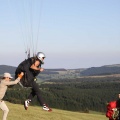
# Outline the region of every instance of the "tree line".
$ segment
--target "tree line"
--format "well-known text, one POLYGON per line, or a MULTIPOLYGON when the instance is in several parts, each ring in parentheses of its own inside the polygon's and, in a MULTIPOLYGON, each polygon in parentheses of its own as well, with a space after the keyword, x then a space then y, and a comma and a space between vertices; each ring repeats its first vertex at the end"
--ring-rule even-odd
MULTIPOLYGON (((70 79, 54 80, 50 80, 40 84, 41 94, 41 95, 45 101, 50 107, 60 109, 74 111, 86 111, 87 109, 87 113, 90 110, 104 112, 106 111, 106 104, 111 101, 113 100, 117 100, 118 99, 118 95, 120 92, 120 82, 119 84, 120 79, 116 77, 106 77, 104 78, 84 78, 70 79)), ((18 85, 16 85, 11 88, 9 88, 4 99, 10 102, 17 104, 23 104, 29 94, 31 90, 31 88, 22 88, 18 85)), ((39 105, 36 98, 32 101, 31 105, 39 105)))

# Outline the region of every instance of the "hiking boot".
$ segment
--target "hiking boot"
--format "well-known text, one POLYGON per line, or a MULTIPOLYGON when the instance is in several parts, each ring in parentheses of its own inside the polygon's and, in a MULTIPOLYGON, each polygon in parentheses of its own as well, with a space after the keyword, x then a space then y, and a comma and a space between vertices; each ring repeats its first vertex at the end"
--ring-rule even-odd
POLYGON ((44 104, 42 109, 46 111, 50 111, 49 112, 53 110, 50 108, 45 104, 44 104))
POLYGON ((31 101, 30 99, 24 101, 24 106, 25 110, 27 110, 29 105, 31 101))

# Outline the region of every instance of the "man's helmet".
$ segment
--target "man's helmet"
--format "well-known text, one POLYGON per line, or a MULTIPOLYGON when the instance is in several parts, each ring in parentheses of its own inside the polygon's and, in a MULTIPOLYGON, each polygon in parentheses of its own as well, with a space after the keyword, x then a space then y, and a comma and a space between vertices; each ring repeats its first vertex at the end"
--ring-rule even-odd
POLYGON ((42 52, 38 52, 37 55, 37 59, 39 59, 42 63, 43 64, 44 63, 43 60, 45 58, 45 54, 42 52))

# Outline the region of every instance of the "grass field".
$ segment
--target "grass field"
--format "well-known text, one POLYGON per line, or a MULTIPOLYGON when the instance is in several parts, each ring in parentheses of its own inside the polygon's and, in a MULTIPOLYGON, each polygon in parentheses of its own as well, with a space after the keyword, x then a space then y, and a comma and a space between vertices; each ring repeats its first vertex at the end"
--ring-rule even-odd
MULTIPOLYGON (((28 110, 24 110, 24 109, 23 105, 8 103, 10 102, 6 102, 7 105, 10 111, 9 112, 7 120, 108 120, 108 118, 106 118, 106 116, 99 113, 88 113, 72 112, 63 110, 53 109, 52 110, 54 111, 50 112, 44 111, 43 112, 42 107, 32 106, 30 106, 28 110)), ((1 116, 0 120, 2 117, 2 111, 0 111, 0 118, 1 116)))

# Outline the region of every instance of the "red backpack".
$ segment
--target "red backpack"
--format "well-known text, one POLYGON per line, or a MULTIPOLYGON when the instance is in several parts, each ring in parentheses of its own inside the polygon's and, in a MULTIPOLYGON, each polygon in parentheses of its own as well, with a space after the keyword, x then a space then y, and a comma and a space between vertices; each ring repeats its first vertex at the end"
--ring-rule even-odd
POLYGON ((119 112, 116 105, 117 105, 117 101, 112 101, 107 104, 107 108, 106 117, 110 118, 108 119, 111 120, 116 120, 118 118, 119 112))

